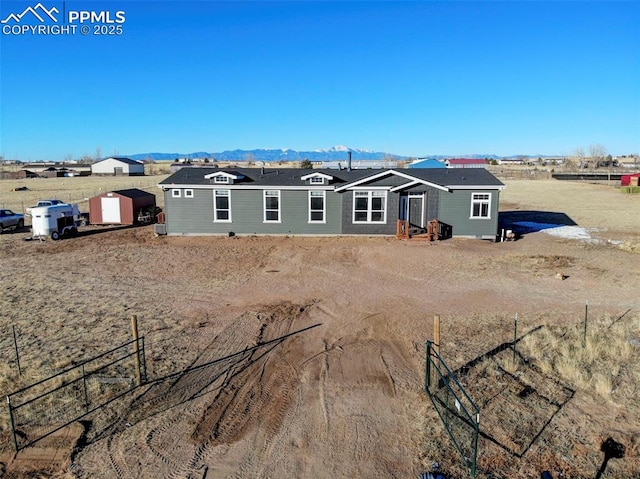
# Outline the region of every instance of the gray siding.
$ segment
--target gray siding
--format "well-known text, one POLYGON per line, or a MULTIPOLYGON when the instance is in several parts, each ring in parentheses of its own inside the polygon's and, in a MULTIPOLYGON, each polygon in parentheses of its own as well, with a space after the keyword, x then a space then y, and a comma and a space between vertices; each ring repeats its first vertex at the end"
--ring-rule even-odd
POLYGON ((194 198, 173 198, 170 191, 165 192, 165 209, 168 234, 227 234, 231 232, 238 234, 282 234, 323 235, 340 234, 342 212, 340 195, 330 191, 326 191, 325 219, 326 223, 309 223, 308 198, 308 190, 280 190, 280 223, 263 221, 264 214, 263 190, 230 190, 231 222, 214 222, 214 195, 212 189, 194 189, 194 198))
POLYGON ((486 190, 478 189, 476 190, 455 190, 451 192, 441 192, 438 216, 438 220, 452 226, 452 232, 453 236, 462 236, 489 239, 494 239, 497 233, 498 223, 498 212, 499 190, 486 190), (472 193, 487 193, 491 193, 490 218, 470 218, 471 210, 471 201, 472 193))
POLYGON ((385 235, 395 235, 399 211, 399 201, 400 195, 396 193, 387 193, 386 224, 371 224, 353 223, 353 205, 354 191, 345 191, 342 195, 342 230, 343 234, 374 235, 382 234, 385 235))

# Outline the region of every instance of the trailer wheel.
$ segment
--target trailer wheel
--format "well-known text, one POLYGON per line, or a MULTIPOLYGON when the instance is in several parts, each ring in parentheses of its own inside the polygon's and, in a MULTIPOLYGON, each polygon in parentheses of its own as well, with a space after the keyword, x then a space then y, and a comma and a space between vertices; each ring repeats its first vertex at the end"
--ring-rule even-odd
POLYGON ((53 231, 51 234, 51 238, 55 241, 59 240, 60 239, 60 235, 58 231, 53 231))

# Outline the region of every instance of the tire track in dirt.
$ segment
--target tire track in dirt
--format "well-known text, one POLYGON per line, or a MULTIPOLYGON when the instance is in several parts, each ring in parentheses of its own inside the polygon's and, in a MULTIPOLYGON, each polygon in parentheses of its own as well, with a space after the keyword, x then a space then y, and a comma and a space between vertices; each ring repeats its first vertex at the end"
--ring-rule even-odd
POLYGON ((117 450, 114 454, 114 450, 112 440, 114 436, 110 436, 107 440, 107 446, 108 456, 109 462, 112 468, 115 472, 118 479, 124 479, 132 476, 131 474, 127 475, 123 469, 127 469, 126 462, 125 458, 121 450, 117 450), (116 454, 118 457, 116 460, 116 454))
MULTIPOLYGON (((266 430, 266 437, 261 451, 258 458, 258 464, 260 467, 258 471, 258 477, 268 477, 271 475, 265 473, 265 466, 269 467, 278 462, 274 457, 276 453, 282 451, 281 445, 289 430, 292 422, 298 412, 301 401, 301 392, 297 372, 293 366, 286 358, 286 354, 282 356, 284 365, 277 364, 275 365, 278 376, 272 383, 267 392, 262 399, 263 403, 269 403, 273 396, 271 393, 273 386, 282 385, 278 390, 277 396, 278 396, 276 415, 273 421, 269 421, 266 430), (288 368, 289 374, 284 373, 288 368), (268 456, 271 460, 265 460, 268 456)), ((279 456, 283 456, 280 452, 279 456)))
MULTIPOLYGON (((230 379, 235 373, 235 369, 239 363, 249 360, 254 351, 242 353, 231 359, 218 363, 221 373, 213 383, 205 384, 203 388, 201 384, 210 381, 210 368, 206 367, 198 368, 191 379, 184 374, 176 384, 181 381, 186 382, 191 391, 191 396, 183 398, 186 405, 184 413, 169 423, 165 423, 162 427, 162 438, 167 431, 170 439, 175 438, 175 429, 181 429, 178 424, 184 422, 185 416, 196 418, 200 415, 203 407, 202 401, 190 401, 205 396, 208 389, 216 390, 223 391, 230 379), (220 380, 222 373, 224 377, 220 380), (217 385, 218 381, 222 383, 217 385)), ((209 444, 205 442, 196 446, 191 445, 188 451, 178 452, 174 444, 163 445, 162 450, 168 452, 162 453, 157 449, 153 450, 171 471, 166 477, 181 478, 190 473, 198 471, 202 466, 202 459, 209 453, 209 444), (186 464, 182 461, 178 462, 168 459, 168 454, 180 457, 192 457, 186 464)), ((194 364, 194 369, 213 360, 214 351, 209 350, 207 354, 203 354, 194 364)), ((152 448, 150 441, 147 445, 152 448)))
MULTIPOLYGON (((262 352, 254 350, 247 366, 239 372, 230 375, 229 380, 202 416, 202 420, 195 430, 193 435, 200 436, 201 447, 197 457, 193 457, 190 463, 194 464, 206 457, 214 447, 239 441, 244 437, 253 417, 259 413, 263 425, 253 438, 254 445, 251 449, 251 455, 244 458, 231 478, 259 477, 264 473, 265 463, 274 461, 271 456, 268 462, 266 458, 278 450, 278 436, 287 428, 298 409, 301 395, 297 371, 287 359, 288 347, 278 342, 274 347, 262 352), (201 436, 208 432, 205 438, 201 436), (279 350, 274 353, 275 347, 279 350)), ((257 337, 257 344, 281 337, 290 332, 295 321, 307 308, 288 304, 282 306, 265 317, 257 337)))
MULTIPOLYGON (((182 462, 173 460, 176 456, 175 439, 175 431, 182 429, 181 425, 185 417, 198 415, 202 408, 201 404, 189 400, 205 395, 209 389, 217 387, 217 380, 211 381, 211 369, 223 370, 228 368, 231 360, 215 362, 222 354, 216 347, 220 342, 217 335, 202 354, 192 362, 189 370, 179 375, 173 380, 171 376, 152 385, 145 393, 134 400, 127 413, 118 423, 108 438, 107 445, 110 462, 118 478, 133 477, 126 469, 125 454, 130 452, 122 433, 125 423, 136 424, 150 417, 177 405, 187 404, 183 414, 165 414, 161 425, 150 430, 136 442, 138 447, 145 447, 162 465, 163 470, 175 471, 183 469, 182 462), (214 362, 211 367, 206 364, 214 362)), ((231 340, 223 342, 227 351, 240 341, 233 341, 238 338, 233 329, 231 340)), ((242 358, 250 353, 245 353, 242 358)), ((204 334, 198 331, 198 335, 204 334)))
POLYGON ((381 361, 384 366, 384 370, 386 374, 388 381, 391 386, 391 389, 393 397, 397 396, 396 386, 395 381, 392 374, 391 373, 389 366, 386 360, 385 359, 384 355, 381 351, 380 355, 381 361))
MULTIPOLYGON (((133 399, 127 412, 105 432, 109 468, 117 478, 139 477, 142 472, 159 477, 182 478, 199 474, 203 466, 208 466, 210 475, 215 473, 212 467, 219 463, 227 468, 224 476, 228 478, 229 468, 246 472, 238 477, 253 477, 275 451, 281 450, 279 433, 290 424, 300 401, 297 372, 292 364, 280 356, 286 354, 285 339, 277 340, 291 332, 294 325, 311 305, 281 304, 263 306, 258 312, 245 312, 211 341, 185 371, 150 384, 147 390, 133 399), (269 416, 256 439, 256 448, 251 456, 234 466, 224 457, 230 452, 235 455, 242 450, 228 448, 256 426, 253 422, 257 414, 264 415, 263 410, 269 416), (219 417, 215 423, 209 422, 198 430, 198 426, 213 412, 219 417), (183 441, 190 428, 192 432, 192 441, 183 441), (132 451, 138 449, 134 463, 127 464, 133 460, 132 451)), ((109 476, 106 472, 103 468, 99 474, 109 476)))

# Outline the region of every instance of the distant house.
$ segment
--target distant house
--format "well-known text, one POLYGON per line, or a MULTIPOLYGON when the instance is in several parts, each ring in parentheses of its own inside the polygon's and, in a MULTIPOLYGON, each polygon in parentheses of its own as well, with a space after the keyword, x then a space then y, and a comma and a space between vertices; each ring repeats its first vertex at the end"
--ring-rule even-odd
POLYGON ((640 178, 640 173, 636 173, 634 174, 625 174, 621 175, 621 186, 637 186, 640 178))
POLYGON ((416 168, 446 168, 446 165, 442 162, 438 160, 434 159, 419 159, 421 160, 416 160, 409 164, 407 167, 411 169, 416 168))
POLYGON ((91 165, 91 171, 92 175, 115 176, 135 176, 144 175, 144 165, 142 162, 123 157, 110 157, 97 162, 91 165))
POLYGON ((483 159, 452 158, 454 159, 446 159, 445 164, 447 168, 487 168, 487 161, 483 159))
POLYGON ((426 231, 427 223, 434 219, 447 226, 449 236, 495 239, 497 233, 499 193, 505 186, 488 171, 480 168, 464 169, 429 168, 421 169, 316 169, 182 168, 159 184, 164 196, 165 230, 168 235, 215 235, 242 234, 285 235, 395 235, 400 222, 405 222, 413 234, 426 231))
POLYGON ((524 159, 521 157, 517 157, 519 158, 503 158, 496 160, 500 165, 524 165, 525 163, 524 159))
POLYGON ((15 179, 36 178, 39 176, 38 174, 26 169, 23 169, 15 172, 11 171, 0 171, 0 179, 15 179))

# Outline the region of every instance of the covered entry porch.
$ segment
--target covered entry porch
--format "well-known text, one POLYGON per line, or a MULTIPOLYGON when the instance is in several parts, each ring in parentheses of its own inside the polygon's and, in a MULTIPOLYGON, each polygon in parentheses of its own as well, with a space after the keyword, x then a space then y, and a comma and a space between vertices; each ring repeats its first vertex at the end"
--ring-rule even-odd
POLYGON ((431 205, 428 201, 430 195, 425 191, 420 192, 405 192, 400 194, 399 208, 396 232, 396 237, 400 239, 421 239, 431 241, 443 239, 451 237, 452 233, 451 226, 441 222, 436 218, 429 218, 429 212, 432 216, 437 210, 437 206, 433 200, 431 205))

